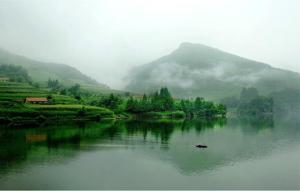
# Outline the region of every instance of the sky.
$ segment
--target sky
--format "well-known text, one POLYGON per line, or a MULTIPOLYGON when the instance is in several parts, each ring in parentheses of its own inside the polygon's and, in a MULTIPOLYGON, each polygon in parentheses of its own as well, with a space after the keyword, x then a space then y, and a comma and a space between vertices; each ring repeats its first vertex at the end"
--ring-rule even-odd
POLYGON ((294 71, 300 72, 300 0, 294 0, 148 0, 0 0, 0 47, 14 53, 38 60, 43 61, 61 63, 71 65, 100 82, 104 83, 113 88, 122 89, 126 83, 125 78, 133 67, 148 63, 175 50, 183 42, 199 43, 214 47, 237 55, 267 63, 273 66, 294 71))

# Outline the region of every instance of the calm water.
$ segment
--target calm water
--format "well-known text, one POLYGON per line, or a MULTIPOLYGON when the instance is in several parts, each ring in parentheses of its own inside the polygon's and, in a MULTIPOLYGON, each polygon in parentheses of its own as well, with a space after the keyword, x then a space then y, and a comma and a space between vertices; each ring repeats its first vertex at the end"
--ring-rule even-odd
POLYGON ((244 119, 232 118, 225 120, 205 121, 201 120, 179 121, 110 121, 94 123, 70 123, 45 125, 39 128, 14 129, 7 127, 0 127, 0 189, 300 189, 300 122, 294 119, 244 119), (208 149, 198 149, 193 146, 196 144, 208 144, 208 149))

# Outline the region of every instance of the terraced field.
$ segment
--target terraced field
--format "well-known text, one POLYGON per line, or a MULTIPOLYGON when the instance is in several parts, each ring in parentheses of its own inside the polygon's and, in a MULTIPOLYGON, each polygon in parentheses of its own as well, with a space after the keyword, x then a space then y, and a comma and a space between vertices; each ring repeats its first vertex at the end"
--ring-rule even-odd
POLYGON ((72 97, 63 95, 55 94, 51 94, 48 89, 44 88, 37 88, 27 83, 3 82, 0 82, 0 102, 3 101, 17 101, 21 102, 23 100, 27 97, 46 97, 50 95, 52 96, 52 102, 55 104, 74 104, 78 102, 77 100, 72 97))
POLYGON ((69 96, 56 94, 51 94, 48 89, 44 88, 37 88, 26 83, 4 82, 0 82, 0 118, 12 120, 19 118, 73 118, 114 118, 114 113, 107 109, 99 107, 90 106, 86 106, 80 103, 74 98, 69 96), (46 97, 51 95, 52 99, 50 104, 32 104, 24 103, 25 97, 46 97))

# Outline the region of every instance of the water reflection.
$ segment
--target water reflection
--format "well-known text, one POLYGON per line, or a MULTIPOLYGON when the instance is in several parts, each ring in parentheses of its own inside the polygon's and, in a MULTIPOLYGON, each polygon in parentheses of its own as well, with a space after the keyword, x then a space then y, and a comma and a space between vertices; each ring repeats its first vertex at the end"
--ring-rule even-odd
MULTIPOLYGON (((295 123, 295 120, 276 121, 272 118, 240 118, 205 120, 182 120, 170 121, 166 120, 154 121, 102 121, 97 123, 91 122, 71 122, 67 123, 45 124, 41 127, 28 128, 15 128, 1 127, 0 132, 0 178, 11 171, 36 164, 46 163, 51 163, 62 160, 67 162, 75 158, 83 152, 88 152, 96 150, 112 151, 115 150, 128 150, 149 157, 172 164, 181 174, 190 175, 195 173, 200 174, 206 171, 213 171, 223 166, 232 164, 238 161, 243 161, 266 156, 278 149, 282 149, 294 143, 298 144, 300 139, 298 127, 299 123, 295 123), (200 143, 208 144, 208 149, 200 150, 193 146, 200 143)), ((119 155, 121 161, 123 155, 119 155)))

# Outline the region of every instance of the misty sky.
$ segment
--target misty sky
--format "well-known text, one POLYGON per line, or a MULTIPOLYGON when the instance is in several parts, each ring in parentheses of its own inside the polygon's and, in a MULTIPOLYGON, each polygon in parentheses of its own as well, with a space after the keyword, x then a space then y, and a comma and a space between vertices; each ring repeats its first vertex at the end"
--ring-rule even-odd
POLYGON ((95 79, 114 88, 121 88, 124 84, 124 77, 131 67, 149 62, 169 53, 178 47, 181 42, 200 43, 242 56, 271 64, 273 66, 300 72, 300 0, 294 0, 189 0, 178 1, 170 0, 80 0, 0 0, 0 47, 15 53, 43 61, 63 63, 74 66, 95 79))

